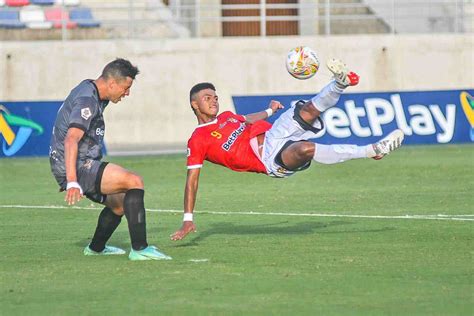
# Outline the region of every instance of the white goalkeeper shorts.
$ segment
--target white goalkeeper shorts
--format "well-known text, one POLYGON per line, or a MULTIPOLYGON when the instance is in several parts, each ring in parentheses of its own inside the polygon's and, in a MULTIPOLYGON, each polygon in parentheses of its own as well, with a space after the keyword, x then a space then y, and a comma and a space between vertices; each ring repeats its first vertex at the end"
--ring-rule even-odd
MULTIPOLYGON (((265 167, 269 176, 280 178, 287 177, 293 175, 296 171, 287 170, 275 162, 275 158, 283 147, 288 141, 304 141, 317 137, 314 132, 303 129, 298 122, 296 122, 294 118, 295 104, 294 102, 291 107, 280 116, 275 122, 270 130, 266 132, 262 152, 261 160, 265 167)), ((312 126, 319 129, 322 127, 320 122, 317 119, 312 126)))

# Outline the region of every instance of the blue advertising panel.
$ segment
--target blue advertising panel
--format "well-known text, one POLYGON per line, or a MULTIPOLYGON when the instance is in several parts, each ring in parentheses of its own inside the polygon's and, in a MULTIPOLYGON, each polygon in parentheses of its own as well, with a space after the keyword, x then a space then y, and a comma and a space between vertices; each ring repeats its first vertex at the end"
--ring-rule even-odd
POLYGON ((1 145, 0 152, 0 158, 10 157, 33 156, 47 156, 49 153, 49 145, 52 131, 58 110, 63 102, 59 101, 47 101, 45 102, 0 102, 0 141, 1 145))
POLYGON ((34 156, 41 156, 48 155, 49 149, 49 143, 57 111, 63 102, 0 102, 0 139, 1 143, 0 158, 5 157, 34 156))
MULTIPOLYGON (((370 93, 346 93, 342 95, 337 105, 329 109, 322 114, 326 127, 318 136, 317 142, 328 144, 333 143, 340 143, 365 144, 374 142, 398 127, 406 134, 405 144, 427 144, 468 143, 474 141, 474 89, 461 90, 398 92, 370 93)), ((280 101, 287 108, 297 100, 310 100, 314 95, 275 95, 271 96, 237 96, 233 97, 236 113, 245 114, 261 111, 267 108, 272 99, 280 101)), ((273 123, 283 111, 269 118, 273 123)))

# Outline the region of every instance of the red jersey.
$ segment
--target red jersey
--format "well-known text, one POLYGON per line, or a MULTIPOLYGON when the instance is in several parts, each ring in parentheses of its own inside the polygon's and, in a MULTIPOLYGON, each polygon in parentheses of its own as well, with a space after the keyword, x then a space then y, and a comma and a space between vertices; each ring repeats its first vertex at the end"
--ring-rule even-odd
POLYGON ((266 173, 266 168, 254 152, 250 144, 250 140, 260 134, 264 133, 271 128, 272 125, 264 120, 258 121, 253 124, 246 124, 244 116, 235 114, 229 111, 226 111, 217 116, 216 120, 205 124, 200 125, 196 128, 188 142, 188 146, 187 169, 201 168, 204 160, 206 160, 226 167, 235 171, 244 171, 262 173, 266 173))

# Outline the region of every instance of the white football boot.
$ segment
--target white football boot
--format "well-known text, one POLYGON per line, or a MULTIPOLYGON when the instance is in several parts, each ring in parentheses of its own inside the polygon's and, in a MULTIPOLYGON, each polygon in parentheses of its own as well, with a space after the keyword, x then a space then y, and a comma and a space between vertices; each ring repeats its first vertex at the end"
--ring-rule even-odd
POLYGON ((336 82, 341 88, 345 88, 349 86, 356 86, 359 82, 359 75, 351 71, 349 71, 345 63, 338 59, 333 58, 327 61, 327 67, 332 73, 336 82))
POLYGON ((372 158, 376 160, 379 160, 393 151, 399 148, 403 142, 404 136, 403 132, 398 128, 379 141, 371 145, 375 154, 372 158))

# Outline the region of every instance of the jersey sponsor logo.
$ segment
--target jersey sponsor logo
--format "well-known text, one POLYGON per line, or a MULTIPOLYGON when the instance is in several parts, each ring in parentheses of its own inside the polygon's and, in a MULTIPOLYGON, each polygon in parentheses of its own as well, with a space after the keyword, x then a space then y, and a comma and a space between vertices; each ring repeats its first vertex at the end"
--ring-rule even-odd
POLYGON ((236 119, 231 117, 230 118, 226 118, 228 119, 224 122, 220 124, 218 129, 221 129, 225 127, 226 126, 228 122, 232 123, 236 123, 240 122, 236 119))
POLYGON ((104 136, 105 132, 105 130, 100 128, 97 128, 96 131, 96 135, 100 136, 104 136))
POLYGON ((242 133, 245 129, 246 128, 245 124, 241 124, 239 128, 233 131, 229 136, 226 142, 221 145, 223 146, 221 146, 225 151, 229 151, 237 139, 242 133))
POLYGON ((81 109, 81 117, 86 120, 88 120, 91 116, 92 114, 88 106, 87 108, 85 108, 81 109))
POLYGON ((43 134, 43 127, 31 120, 17 116, 11 114, 6 107, 0 104, 0 133, 3 139, 2 144, 2 151, 5 156, 12 156, 18 152, 26 143, 34 131, 36 132, 36 136, 43 134))

